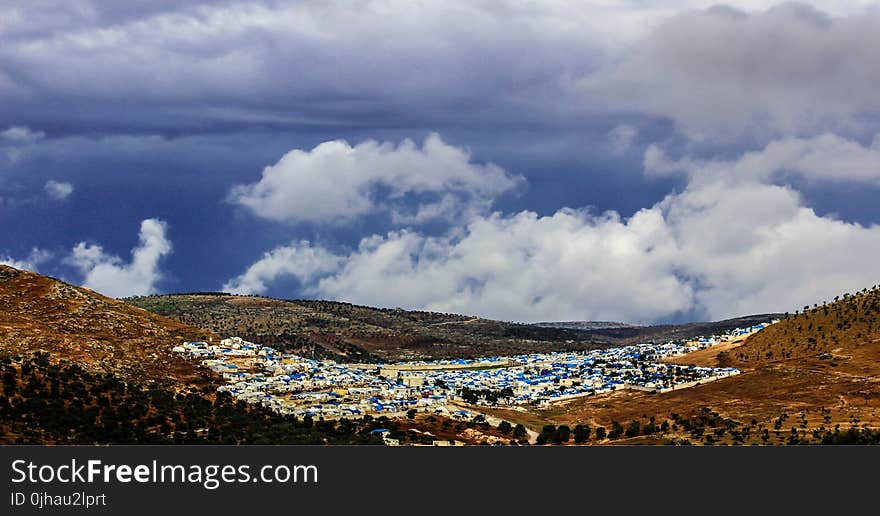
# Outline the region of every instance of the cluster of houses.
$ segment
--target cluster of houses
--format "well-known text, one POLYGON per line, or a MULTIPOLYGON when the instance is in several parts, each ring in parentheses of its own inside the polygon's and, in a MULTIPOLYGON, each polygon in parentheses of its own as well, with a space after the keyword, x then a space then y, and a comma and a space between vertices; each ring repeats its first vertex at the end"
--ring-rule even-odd
POLYGON ((409 362, 390 364, 344 364, 329 360, 308 359, 234 337, 222 340, 219 344, 187 342, 173 348, 174 352, 201 363, 221 375, 226 383, 218 389, 246 402, 258 403, 282 413, 315 418, 359 417, 365 414, 399 417, 413 410, 463 418, 471 414, 455 406, 456 402, 465 400, 478 405, 542 405, 571 398, 601 394, 624 388, 661 392, 688 387, 738 374, 737 369, 674 365, 660 362, 664 358, 702 349, 758 331, 771 322, 737 329, 726 334, 687 341, 675 341, 658 344, 649 343, 585 352, 561 352, 484 358, 409 362))

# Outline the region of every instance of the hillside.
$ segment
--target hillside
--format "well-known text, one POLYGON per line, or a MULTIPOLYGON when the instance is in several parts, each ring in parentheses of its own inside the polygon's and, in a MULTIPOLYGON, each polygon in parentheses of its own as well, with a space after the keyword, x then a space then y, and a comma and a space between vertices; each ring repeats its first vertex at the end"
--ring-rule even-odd
POLYGON ((876 288, 852 295, 847 293, 831 302, 804 308, 787 317, 782 323, 772 326, 748 339, 743 345, 719 357, 719 362, 733 367, 744 368, 757 368, 776 363, 795 363, 823 368, 832 367, 855 374, 876 375, 880 370, 880 290, 876 288))
POLYGON ((210 383, 212 378, 202 369, 171 356, 170 349, 183 340, 199 340, 218 337, 209 332, 159 316, 117 300, 111 299, 84 288, 71 285, 49 277, 0 265, 0 354, 15 355, 29 355, 36 351, 48 352, 54 360, 68 360, 96 373, 112 373, 121 380, 145 383, 154 382, 181 387, 187 385, 200 385, 210 383))
POLYGON ((674 442, 741 444, 856 443, 876 442, 880 435, 880 292, 876 287, 853 295, 846 294, 828 303, 807 307, 745 340, 739 345, 713 356, 700 351, 674 359, 675 363, 699 362, 711 357, 713 361, 702 365, 738 367, 744 372, 740 375, 683 390, 657 394, 624 390, 603 396, 583 398, 545 408, 531 408, 527 411, 496 410, 495 415, 538 428, 547 424, 587 425, 609 431, 617 425, 631 430, 612 442, 647 444, 674 442))
POLYGON ((301 420, 276 414, 257 405, 249 405, 221 393, 213 400, 194 390, 178 392, 154 385, 148 387, 123 381, 111 374, 93 374, 74 363, 54 361, 49 354, 37 353, 30 357, 0 357, 0 374, 3 389, 0 395, 0 445, 11 444, 381 444, 381 440, 368 433, 371 428, 366 421, 345 422, 301 420))
POLYGON ((264 408, 233 400, 228 394, 216 394, 217 378, 209 371, 172 355, 171 348, 184 340, 217 340, 216 335, 49 277, 0 264, 0 444, 381 444, 381 440, 369 433, 377 424, 365 419, 345 422, 317 421, 278 415, 264 408))
POLYGON ((209 293, 146 296, 125 299, 130 304, 193 326, 202 327, 221 335, 234 335, 308 357, 332 359, 351 362, 387 361, 526 353, 556 350, 586 350, 608 344, 582 331, 502 322, 461 315, 396 309, 382 309, 329 301, 283 300, 272 298, 209 293))

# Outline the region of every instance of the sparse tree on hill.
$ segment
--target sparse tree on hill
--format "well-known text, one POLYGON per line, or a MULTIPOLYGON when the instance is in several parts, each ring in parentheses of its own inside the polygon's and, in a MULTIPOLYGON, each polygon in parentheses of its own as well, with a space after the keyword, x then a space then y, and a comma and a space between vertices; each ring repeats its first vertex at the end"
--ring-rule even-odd
POLYGON ((560 425, 552 435, 552 440, 553 444, 560 444, 567 443, 570 439, 570 428, 566 425, 560 425))
POLYGON ((626 429, 625 434, 626 437, 635 437, 641 434, 641 430, 639 421, 635 420, 630 423, 628 428, 626 429))

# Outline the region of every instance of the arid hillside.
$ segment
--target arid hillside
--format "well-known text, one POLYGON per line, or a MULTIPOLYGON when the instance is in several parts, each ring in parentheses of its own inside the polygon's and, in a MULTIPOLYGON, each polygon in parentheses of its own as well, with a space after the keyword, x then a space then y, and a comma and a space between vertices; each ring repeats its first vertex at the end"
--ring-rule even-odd
POLYGON ((432 358, 464 357, 562 350, 584 350, 609 345, 583 331, 502 322, 463 315, 375 308, 331 301, 283 300, 271 298, 222 294, 176 294, 128 298, 128 303, 194 326, 202 327, 224 336, 234 335, 304 356, 354 362, 406 360, 432 358))
POLYGON ((745 340, 741 344, 714 355, 702 351, 676 358, 675 363, 699 362, 703 365, 738 367, 744 372, 740 375, 694 387, 665 393, 651 393, 626 390, 602 396, 582 398, 544 408, 533 407, 525 411, 497 410, 494 415, 538 429, 545 425, 589 425, 594 429, 601 427, 616 438, 596 440, 595 432, 590 442, 644 444, 655 444, 673 442, 741 444, 857 443, 875 441, 880 433, 880 291, 876 287, 853 294, 846 294, 828 303, 805 308, 745 340))
POLYGON ((206 371, 171 355, 170 348, 184 340, 200 340, 218 337, 212 333, 156 315, 114 299, 107 298, 88 289, 74 286, 49 277, 0 265, 0 354, 28 356, 36 351, 48 352, 53 360, 69 360, 90 371, 111 373, 122 380, 143 383, 157 382, 171 386, 201 385, 212 380, 206 371))
POLYGON ((880 372, 880 291, 876 287, 870 290, 866 289, 854 295, 847 293, 831 302, 804 308, 787 317, 785 321, 772 326, 748 339, 742 346, 719 356, 719 362, 728 366, 749 369, 782 362, 802 363, 813 367, 830 368, 855 374, 875 375, 880 372))

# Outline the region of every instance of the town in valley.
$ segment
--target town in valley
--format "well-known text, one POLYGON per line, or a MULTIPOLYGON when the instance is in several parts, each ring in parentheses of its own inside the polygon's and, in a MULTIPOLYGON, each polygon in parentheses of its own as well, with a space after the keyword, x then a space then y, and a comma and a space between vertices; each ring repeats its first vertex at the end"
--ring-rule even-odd
POLYGON ((344 363, 306 358, 236 337, 226 338, 217 343, 185 341, 171 350, 183 359, 196 361, 223 377, 224 384, 217 389, 249 403, 259 404, 281 414, 317 419, 359 418, 367 415, 400 418, 408 414, 424 412, 468 421, 478 415, 480 406, 541 406, 585 396, 596 396, 622 389, 663 392, 686 388, 740 374, 739 369, 663 363, 665 359, 744 338, 778 321, 769 321, 745 328, 738 328, 724 334, 660 343, 645 343, 600 350, 525 354, 508 356, 387 363, 344 363))

